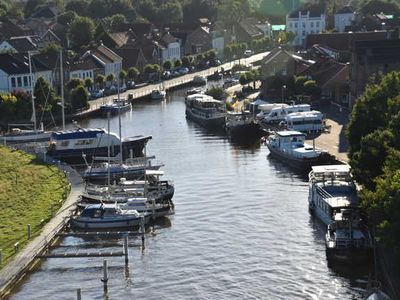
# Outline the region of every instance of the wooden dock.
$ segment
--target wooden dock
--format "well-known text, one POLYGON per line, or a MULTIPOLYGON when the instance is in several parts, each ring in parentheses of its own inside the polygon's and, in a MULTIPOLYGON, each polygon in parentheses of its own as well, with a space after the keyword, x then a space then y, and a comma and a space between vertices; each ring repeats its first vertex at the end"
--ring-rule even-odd
POLYGON ((125 255, 123 251, 106 251, 86 252, 82 252, 78 251, 76 252, 55 253, 49 254, 37 255, 36 258, 73 258, 92 257, 120 257, 125 255))

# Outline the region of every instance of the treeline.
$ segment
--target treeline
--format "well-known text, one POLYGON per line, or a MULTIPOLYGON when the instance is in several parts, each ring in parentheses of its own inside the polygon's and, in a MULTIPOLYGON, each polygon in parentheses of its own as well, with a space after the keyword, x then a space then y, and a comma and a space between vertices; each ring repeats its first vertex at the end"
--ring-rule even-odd
POLYGON ((368 213, 377 231, 378 238, 387 246, 393 250, 400 260, 400 136, 400 72, 394 72, 383 77, 379 84, 373 84, 368 86, 364 94, 357 101, 353 109, 347 133, 350 147, 349 155, 351 164, 356 180, 364 186, 361 195, 361 203, 368 213))

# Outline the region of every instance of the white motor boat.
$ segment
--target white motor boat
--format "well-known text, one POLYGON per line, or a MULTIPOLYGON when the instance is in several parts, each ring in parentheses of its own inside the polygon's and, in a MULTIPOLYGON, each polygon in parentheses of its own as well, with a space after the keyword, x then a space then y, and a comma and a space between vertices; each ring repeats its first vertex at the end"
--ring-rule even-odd
POLYGON ((357 187, 351 175, 350 166, 346 165, 323 165, 321 166, 313 166, 312 170, 309 174, 309 196, 308 198, 310 211, 324 223, 327 225, 331 224, 334 220, 334 214, 344 209, 358 206, 357 187))
POLYGON ((151 93, 151 99, 154 100, 164 100, 166 96, 166 92, 162 90, 153 90, 151 93))
POLYGON ((147 224, 151 217, 151 213, 140 213, 136 210, 130 209, 121 209, 118 205, 112 204, 94 204, 86 207, 79 215, 71 217, 71 225, 76 228, 83 229, 105 229, 126 228, 130 228, 147 224))
POLYGON ((325 151, 306 144, 305 141, 305 134, 297 131, 279 131, 268 137, 265 143, 272 155, 274 155, 283 162, 291 166, 301 170, 309 170, 314 165, 322 164, 329 159, 329 154, 325 151))

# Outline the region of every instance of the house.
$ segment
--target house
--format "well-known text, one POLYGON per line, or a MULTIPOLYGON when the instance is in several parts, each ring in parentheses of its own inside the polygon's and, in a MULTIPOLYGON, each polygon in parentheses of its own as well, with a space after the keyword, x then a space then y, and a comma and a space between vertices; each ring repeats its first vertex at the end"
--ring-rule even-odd
POLYGON ((161 53, 161 61, 163 62, 167 60, 171 60, 174 61, 181 58, 181 44, 180 40, 173 36, 168 32, 165 33, 165 34, 160 37, 156 38, 155 41, 156 42, 162 47, 160 47, 161 53))
POLYGON ((185 55, 190 54, 196 54, 205 52, 211 49, 212 49, 212 39, 210 35, 210 31, 209 27, 203 26, 198 26, 197 29, 187 35, 184 51, 185 55))
POLYGON ((366 86, 372 77, 386 74, 392 71, 396 71, 400 70, 400 39, 390 39, 392 40, 370 41, 359 41, 355 42, 352 48, 350 80, 351 78, 351 91, 352 99, 358 98, 364 91, 366 86))
POLYGON ((354 32, 332 33, 311 34, 307 36, 306 45, 307 50, 315 45, 321 45, 326 46, 339 52, 339 60, 343 62, 348 62, 350 59, 350 50, 353 44, 358 41, 378 41, 383 40, 388 38, 388 33, 385 31, 376 31, 372 32, 354 32))
POLYGON ((125 48, 121 49, 114 49, 113 51, 122 58, 122 69, 127 70, 131 67, 135 67, 140 70, 144 68, 144 66, 148 63, 145 57, 141 48, 125 48))
POLYGON ((0 42, 0 53, 6 53, 4 52, 13 53, 23 53, 34 52, 38 52, 37 45, 33 43, 30 37, 24 36, 22 37, 14 37, 0 42))
POLYGON ((21 36, 30 36, 34 34, 33 30, 30 28, 22 24, 18 24, 18 22, 13 20, 9 20, 5 19, 7 20, 0 21, 0 38, 4 39, 8 39, 12 37, 21 36))
POLYGON ((50 3, 48 4, 39 6, 31 16, 30 18, 39 19, 55 19, 59 13, 59 10, 56 3, 50 3))
POLYGON ((42 41, 42 47, 45 47, 51 44, 61 45, 61 39, 50 29, 41 37, 42 41))
POLYGON ((54 20, 44 19, 30 19, 24 24, 28 27, 33 31, 33 34, 31 35, 36 35, 41 37, 46 34, 47 31, 53 29, 56 25, 57 24, 54 20))
POLYGON ((246 18, 248 19, 244 19, 239 22, 234 26, 235 38, 236 42, 242 42, 249 43, 253 40, 258 39, 264 37, 264 32, 259 28, 256 25, 258 22, 251 18, 246 18))
POLYGON ((299 74, 308 78, 311 80, 315 80, 318 86, 321 90, 321 97, 334 101, 342 105, 349 105, 350 77, 350 65, 336 61, 335 59, 325 57, 320 59, 299 74))
POLYGON ((284 82, 288 82, 292 80, 296 76, 301 73, 315 62, 306 60, 299 56, 291 53, 279 47, 274 49, 262 60, 261 65, 261 71, 262 83, 261 90, 263 95, 274 97, 281 95, 281 91, 275 88, 271 88, 271 84, 276 78, 280 78, 280 81, 284 82))
POLYGON ((97 59, 93 56, 92 55, 88 55, 74 62, 70 65, 70 70, 69 75, 71 79, 76 78, 80 79, 84 81, 88 78, 90 78, 94 83, 98 74, 104 74, 104 65, 97 59))
POLYGON ((299 46, 304 47, 306 44, 306 38, 309 34, 322 33, 326 28, 327 21, 327 17, 324 5, 312 5, 307 8, 297 10, 292 12, 286 16, 286 29, 288 32, 292 32, 295 36, 293 43, 295 46, 299 46))
POLYGON ((102 44, 96 48, 92 50, 87 51, 81 58, 85 58, 85 56, 91 56, 95 58, 96 60, 102 64, 104 71, 104 75, 106 76, 110 74, 115 74, 113 75, 118 76, 122 69, 122 58, 110 49, 102 44))
POLYGON ((22 54, 13 54, 5 53, 0 55, 0 91, 5 92, 11 92, 17 90, 23 90, 32 94, 34 82, 40 77, 43 77, 51 86, 52 78, 51 70, 32 57, 31 60, 31 71, 29 65, 29 59, 28 55, 22 54))
POLYGON ((351 25, 356 19, 356 13, 355 9, 351 6, 345 6, 340 9, 334 14, 334 27, 336 31, 340 32, 344 32, 346 28, 347 27, 351 25))

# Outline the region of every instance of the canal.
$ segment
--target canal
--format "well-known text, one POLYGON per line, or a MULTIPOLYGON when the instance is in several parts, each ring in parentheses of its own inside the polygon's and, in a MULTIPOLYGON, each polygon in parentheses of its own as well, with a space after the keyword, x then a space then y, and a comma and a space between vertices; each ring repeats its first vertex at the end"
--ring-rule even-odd
MULTIPOLYGON (((75 299, 77 287, 82 289, 82 299, 300 299, 360 299, 368 278, 369 268, 328 266, 323 238, 325 233, 324 227, 309 215, 307 203, 308 191, 307 180, 268 156, 268 149, 256 142, 246 146, 231 142, 224 134, 209 133, 185 119, 184 91, 174 91, 166 101, 153 103, 143 101, 135 104, 133 110, 122 115, 122 129, 123 137, 142 134, 154 136, 147 146, 147 155, 154 155, 164 163, 165 178, 174 181, 176 191, 173 199, 177 213, 157 226, 155 234, 146 236, 146 248, 143 252, 137 247, 139 240, 131 239, 129 268, 125 268, 123 257, 108 258, 109 271, 108 296, 103 295, 102 272, 102 258, 49 259, 42 262, 38 269, 30 274, 11 299, 75 299)), ((59 252, 80 250, 85 251, 97 249, 122 250, 122 238, 89 238, 67 237, 52 251, 59 252)), ((81 121, 80 125, 84 127, 107 127, 107 120, 99 118, 81 121)), ((118 116, 111 120, 111 130, 118 133, 118 116)))

